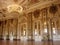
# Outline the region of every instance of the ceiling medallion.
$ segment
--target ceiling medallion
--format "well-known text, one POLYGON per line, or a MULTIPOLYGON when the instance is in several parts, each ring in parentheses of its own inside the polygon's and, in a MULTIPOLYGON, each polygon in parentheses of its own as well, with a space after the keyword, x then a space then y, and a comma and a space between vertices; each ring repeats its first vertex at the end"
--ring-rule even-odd
POLYGON ((9 13, 10 12, 16 12, 14 11, 21 13, 23 9, 22 6, 15 4, 11 4, 13 5, 9 5, 7 8, 9 13))

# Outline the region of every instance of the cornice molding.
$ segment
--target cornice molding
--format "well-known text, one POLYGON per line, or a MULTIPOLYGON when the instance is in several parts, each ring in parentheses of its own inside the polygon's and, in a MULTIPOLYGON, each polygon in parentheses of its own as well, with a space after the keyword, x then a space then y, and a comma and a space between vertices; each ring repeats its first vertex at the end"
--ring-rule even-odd
POLYGON ((23 11, 26 13, 32 12, 37 9, 41 9, 40 10, 44 8, 49 7, 53 4, 59 4, 59 2, 54 0, 55 1, 51 1, 41 2, 43 3, 40 2, 30 6, 25 10, 23 11))

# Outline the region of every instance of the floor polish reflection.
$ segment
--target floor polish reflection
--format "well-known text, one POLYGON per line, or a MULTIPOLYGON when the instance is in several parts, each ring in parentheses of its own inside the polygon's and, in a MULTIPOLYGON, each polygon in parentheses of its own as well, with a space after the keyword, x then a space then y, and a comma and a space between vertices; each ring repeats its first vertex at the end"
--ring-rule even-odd
POLYGON ((0 40, 0 45, 60 45, 60 41, 26 41, 14 40, 13 41, 11 40, 12 41, 6 40, 0 40))

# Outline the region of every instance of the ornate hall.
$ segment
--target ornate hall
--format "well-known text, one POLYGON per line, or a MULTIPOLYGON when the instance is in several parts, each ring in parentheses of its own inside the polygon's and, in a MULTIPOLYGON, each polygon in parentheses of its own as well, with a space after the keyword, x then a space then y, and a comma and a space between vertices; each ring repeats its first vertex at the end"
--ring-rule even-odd
POLYGON ((0 45, 60 45, 60 0, 0 0, 0 45))

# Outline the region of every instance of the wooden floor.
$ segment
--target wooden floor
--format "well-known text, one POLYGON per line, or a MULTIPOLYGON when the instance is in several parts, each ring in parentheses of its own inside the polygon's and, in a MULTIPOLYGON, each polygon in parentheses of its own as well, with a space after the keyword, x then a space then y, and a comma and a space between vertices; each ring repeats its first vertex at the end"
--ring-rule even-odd
POLYGON ((17 40, 13 41, 6 40, 4 41, 5 40, 0 40, 0 45, 60 45, 60 41, 52 41, 54 42, 50 41, 40 41, 42 42, 38 41, 18 41, 20 40, 16 41, 17 40))

